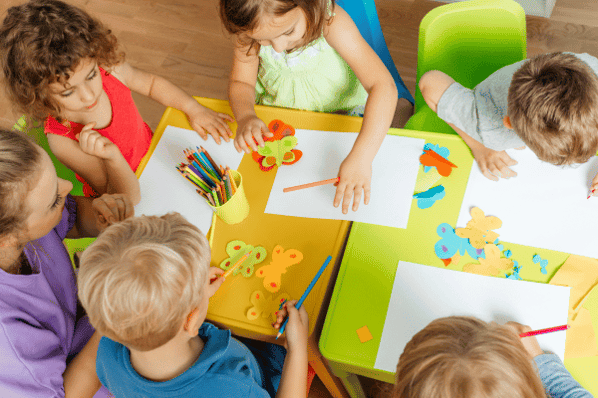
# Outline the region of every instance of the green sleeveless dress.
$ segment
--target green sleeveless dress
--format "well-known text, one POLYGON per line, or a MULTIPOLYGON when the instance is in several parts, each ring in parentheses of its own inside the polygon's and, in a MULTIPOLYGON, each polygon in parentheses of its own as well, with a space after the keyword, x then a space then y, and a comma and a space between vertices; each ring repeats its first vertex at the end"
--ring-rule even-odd
POLYGON ((322 112, 335 112, 340 111, 355 115, 362 115, 368 95, 354 73, 346 62, 327 42, 323 36, 307 46, 291 53, 276 53, 271 46, 261 46, 259 53, 260 60, 259 64, 256 88, 256 104, 322 112))

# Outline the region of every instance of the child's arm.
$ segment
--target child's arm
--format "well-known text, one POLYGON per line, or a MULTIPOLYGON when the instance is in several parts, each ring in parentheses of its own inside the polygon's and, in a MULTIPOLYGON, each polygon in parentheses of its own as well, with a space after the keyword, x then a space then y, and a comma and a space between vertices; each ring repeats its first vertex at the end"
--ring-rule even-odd
MULTIPOLYGON (((471 151, 483 175, 491 180, 497 181, 501 178, 515 177, 518 174, 508 167, 518 164, 504 151, 498 151, 488 148, 457 127, 452 123, 448 123, 464 141, 471 151)), ((451 84, 455 82, 451 77, 439 71, 429 71, 423 75, 420 80, 419 85, 423 98, 431 109, 437 113, 437 108, 441 97, 451 84)))
POLYGON ((353 195, 353 212, 358 209, 363 191, 365 204, 370 203, 371 165, 391 125, 398 100, 398 92, 393 78, 383 63, 374 51, 363 38, 349 15, 341 7, 334 7, 335 14, 330 25, 325 30, 325 37, 327 41, 341 56, 351 68, 365 89, 368 93, 362 126, 357 139, 351 151, 341 165, 339 171, 340 180, 338 184, 333 206, 338 207, 342 200, 342 210, 346 215, 353 195))
POLYGON ((135 68, 126 62, 114 66, 112 74, 133 91, 149 97, 155 100, 163 105, 172 107, 183 111, 188 117, 191 127, 200 134, 200 136, 206 141, 208 132, 219 145, 221 135, 227 143, 232 135, 228 122, 234 122, 230 115, 222 113, 218 113, 199 104, 194 98, 178 87, 164 78, 135 68))
POLYGON ((68 365, 63 375, 65 398, 92 398, 101 387, 101 383, 96 372, 96 357, 97 351, 101 337, 96 331, 83 348, 72 360, 68 365))
POLYGON ((258 118, 254 110, 255 98, 255 91, 259 62, 259 57, 255 51, 247 55, 248 48, 236 41, 234 47, 233 63, 230 77, 228 93, 229 95, 229 102, 237 123, 237 128, 234 143, 238 152, 244 151, 249 154, 252 150, 257 151, 257 145, 264 147, 263 135, 270 137, 272 136, 264 122, 258 118))
POLYGON ((48 141, 50 148, 56 157, 66 166, 78 174, 93 187, 98 194, 109 193, 121 193, 129 196, 135 205, 140 202, 140 188, 137 178, 115 144, 92 129, 94 124, 90 123, 83 128, 81 133, 77 135, 78 142, 74 141, 69 138, 53 134, 48 134, 48 141))
POLYGON ((287 354, 284 362, 281 379, 277 392, 276 397, 288 397, 305 398, 307 394, 307 369, 308 365, 307 346, 309 318, 304 306, 298 310, 294 307, 298 301, 294 300, 286 303, 283 310, 277 312, 277 319, 274 327, 279 329, 288 312, 288 321, 285 329, 287 349, 287 354))
POLYGON ((71 239, 78 238, 98 236, 99 232, 111 224, 128 218, 134 215, 134 206, 128 196, 120 194, 105 194, 98 198, 90 198, 79 196, 74 197, 77 204, 77 216, 74 227, 68 233, 66 237, 71 239))

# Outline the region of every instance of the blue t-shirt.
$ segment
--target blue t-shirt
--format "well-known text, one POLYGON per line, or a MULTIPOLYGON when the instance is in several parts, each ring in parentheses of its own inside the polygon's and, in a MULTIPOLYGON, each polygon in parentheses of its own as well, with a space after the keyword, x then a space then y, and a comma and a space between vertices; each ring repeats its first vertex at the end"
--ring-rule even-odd
POLYGON ((184 373, 170 380, 162 382, 151 381, 139 375, 131 366, 129 350, 124 346, 105 337, 101 339, 97 353, 96 370, 100 380, 116 398, 124 397, 128 398, 171 397, 187 398, 192 397, 234 397, 271 398, 265 389, 261 370, 254 356, 247 347, 232 337, 230 331, 222 330, 208 323, 203 323, 199 331, 199 335, 205 343, 204 347, 197 361, 184 373))
POLYGON ((545 354, 536 356, 534 360, 537 366, 542 383, 548 396, 554 398, 592 398, 593 396, 576 381, 567 370, 557 355, 545 353, 545 354))

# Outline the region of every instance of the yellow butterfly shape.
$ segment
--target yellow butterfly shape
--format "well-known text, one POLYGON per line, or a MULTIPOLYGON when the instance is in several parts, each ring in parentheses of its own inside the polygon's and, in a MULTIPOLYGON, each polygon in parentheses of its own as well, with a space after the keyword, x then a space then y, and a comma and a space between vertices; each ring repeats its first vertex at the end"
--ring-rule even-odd
POLYGON ((484 248, 485 258, 480 257, 478 258, 479 264, 471 263, 464 266, 462 271, 487 276, 497 276, 499 271, 506 271, 513 267, 513 260, 500 257, 501 253, 500 249, 495 244, 486 244, 484 248))
POLYGON ((268 265, 260 267, 256 272, 257 277, 264 278, 263 284, 266 290, 272 293, 277 292, 281 286, 281 275, 286 272, 287 268, 302 261, 303 257, 303 254, 297 250, 291 249, 284 251, 283 246, 277 245, 272 252, 272 261, 268 265))
POLYGON ((257 290, 252 293, 250 300, 253 306, 246 313, 247 318, 252 321, 258 319, 260 316, 264 318, 269 318, 273 323, 276 319, 276 311, 278 311, 280 306, 285 300, 289 300, 290 296, 286 293, 282 293, 273 300, 272 296, 268 297, 261 291, 257 290))
POLYGON ((455 229, 456 235, 462 238, 467 238, 474 248, 481 249, 488 243, 494 243, 499 236, 499 234, 491 230, 499 228, 502 226, 502 221, 498 218, 494 216, 485 216, 484 212, 477 207, 471 208, 472 219, 467 223, 466 228, 459 228, 455 229))

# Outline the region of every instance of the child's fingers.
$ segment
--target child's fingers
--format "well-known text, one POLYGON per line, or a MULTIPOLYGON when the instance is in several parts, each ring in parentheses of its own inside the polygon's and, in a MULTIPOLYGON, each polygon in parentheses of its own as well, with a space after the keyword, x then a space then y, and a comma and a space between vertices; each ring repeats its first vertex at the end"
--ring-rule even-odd
POLYGON ((233 122, 235 121, 233 117, 232 116, 225 113, 217 113, 218 116, 222 119, 229 122, 233 122))
MULTIPOLYGON (((255 128, 253 131, 253 135, 255 139, 255 140, 260 147, 264 147, 264 141, 262 135, 262 131, 260 130, 258 131, 257 132, 255 128)), ((253 149, 256 150, 257 150, 257 147, 253 149)), ((253 146, 251 147, 253 148, 253 146)))
POLYGON ((219 145, 221 144, 220 135, 217 129, 213 126, 209 126, 207 129, 208 133, 211 135, 215 142, 219 145))
POLYGON ((351 184, 351 185, 347 184, 344 191, 342 205, 342 210, 343 214, 347 214, 351 201, 354 192, 355 186, 351 184))
POLYGON ((341 178, 338 183, 335 194, 334 201, 333 203, 334 207, 338 207, 340 204, 344 194, 346 186, 346 182, 344 182, 341 178))
POLYGON ((237 140, 237 138, 235 138, 233 142, 235 148, 239 153, 243 151, 243 150, 239 144, 237 140))
POLYGON ((367 205, 369 204, 371 192, 371 186, 369 182, 364 186, 364 204, 367 205))
POLYGON ((106 220, 106 222, 110 224, 116 222, 118 213, 118 207, 114 201, 107 201, 105 196, 94 200, 92 204, 101 223, 102 222, 102 218, 106 220))
POLYGON ((246 153, 250 153, 251 151, 247 145, 247 143, 244 137, 244 135, 241 135, 236 141, 239 147, 246 153))
POLYGON ((210 283, 211 283, 217 279, 223 279, 218 277, 223 274, 224 274, 224 270, 221 269, 217 267, 210 267, 209 270, 209 277, 210 283))
POLYGON ((353 199, 353 205, 352 209, 354 212, 357 211, 360 204, 363 190, 363 186, 356 186, 354 190, 353 199))

